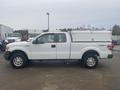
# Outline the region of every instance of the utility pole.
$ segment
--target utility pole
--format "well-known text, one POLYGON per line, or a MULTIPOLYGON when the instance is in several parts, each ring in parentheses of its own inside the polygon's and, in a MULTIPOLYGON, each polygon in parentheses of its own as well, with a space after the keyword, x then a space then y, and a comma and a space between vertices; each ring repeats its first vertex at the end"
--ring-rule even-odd
POLYGON ((50 16, 49 12, 45 13, 48 15, 48 33, 49 31, 49 14, 50 16))

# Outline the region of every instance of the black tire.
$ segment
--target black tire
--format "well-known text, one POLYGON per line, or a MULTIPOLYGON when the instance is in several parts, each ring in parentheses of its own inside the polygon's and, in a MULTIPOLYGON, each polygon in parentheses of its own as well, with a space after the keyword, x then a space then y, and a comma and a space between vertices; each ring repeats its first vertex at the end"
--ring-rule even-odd
POLYGON ((82 63, 83 66, 87 68, 95 68, 98 64, 98 60, 97 55, 92 54, 88 54, 84 56, 81 63, 82 63))
POLYGON ((28 61, 25 55, 21 53, 13 53, 13 54, 10 59, 10 64, 11 62, 12 67, 17 69, 25 67, 27 65, 27 61, 28 61))

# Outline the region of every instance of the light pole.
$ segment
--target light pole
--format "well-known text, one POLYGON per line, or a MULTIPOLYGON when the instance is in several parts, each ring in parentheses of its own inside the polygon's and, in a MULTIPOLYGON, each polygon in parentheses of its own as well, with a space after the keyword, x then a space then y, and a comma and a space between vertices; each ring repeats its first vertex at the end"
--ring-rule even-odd
POLYGON ((48 15, 48 33, 49 31, 49 14, 50 16, 49 12, 45 13, 48 15))

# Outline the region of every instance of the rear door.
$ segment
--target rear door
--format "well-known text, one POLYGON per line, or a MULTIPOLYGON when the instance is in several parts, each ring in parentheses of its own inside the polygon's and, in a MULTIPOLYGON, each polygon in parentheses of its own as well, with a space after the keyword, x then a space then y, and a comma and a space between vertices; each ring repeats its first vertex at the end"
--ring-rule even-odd
POLYGON ((70 55, 70 45, 69 41, 68 41, 65 33, 57 33, 55 36, 56 41, 57 55, 57 59, 69 59, 70 55))

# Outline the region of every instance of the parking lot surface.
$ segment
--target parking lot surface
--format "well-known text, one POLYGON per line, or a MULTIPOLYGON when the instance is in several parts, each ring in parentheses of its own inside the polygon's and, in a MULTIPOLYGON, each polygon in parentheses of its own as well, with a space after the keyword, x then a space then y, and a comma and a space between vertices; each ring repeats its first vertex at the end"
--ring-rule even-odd
POLYGON ((80 66, 80 64, 76 61, 65 62, 63 61, 51 61, 53 62, 47 61, 46 62, 44 61, 31 63, 28 67, 21 69, 16 69, 12 68, 9 62, 5 61, 1 52, 0 57, 0 90, 120 90, 120 52, 118 51, 114 51, 114 57, 113 59, 103 60, 100 61, 98 67, 95 69, 86 69, 80 66))

